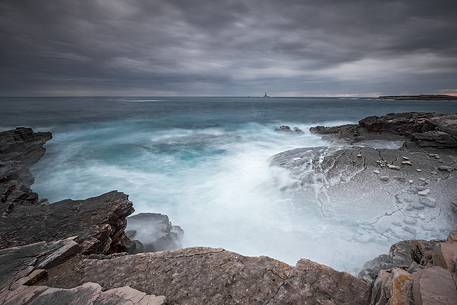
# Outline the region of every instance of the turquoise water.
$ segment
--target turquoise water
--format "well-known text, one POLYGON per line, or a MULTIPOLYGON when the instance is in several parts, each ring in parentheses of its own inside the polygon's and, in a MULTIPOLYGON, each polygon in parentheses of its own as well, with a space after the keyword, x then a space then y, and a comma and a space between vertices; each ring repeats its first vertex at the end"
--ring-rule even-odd
POLYGON ((366 116, 405 111, 457 111, 457 102, 400 101, 381 101, 369 99, 307 98, 159 98, 107 98, 1 98, 0 128, 5 129, 17 126, 29 126, 41 130, 51 130, 55 136, 47 145, 47 154, 33 169, 36 180, 33 189, 52 201, 68 198, 80 199, 116 189, 129 194, 137 212, 159 212, 169 215, 172 222, 183 227, 185 231, 185 246, 202 246, 221 247, 248 255, 268 255, 293 264, 303 256, 342 270, 355 272, 365 260, 387 250, 389 243, 369 242, 361 243, 351 237, 359 221, 340 223, 321 214, 320 209, 311 198, 298 198, 282 190, 292 182, 286 171, 268 166, 271 156, 282 151, 295 148, 328 145, 318 137, 307 132, 310 126, 321 124, 333 125, 354 122, 366 116), (274 132, 274 128, 282 124, 297 126, 306 131, 301 136, 274 132))

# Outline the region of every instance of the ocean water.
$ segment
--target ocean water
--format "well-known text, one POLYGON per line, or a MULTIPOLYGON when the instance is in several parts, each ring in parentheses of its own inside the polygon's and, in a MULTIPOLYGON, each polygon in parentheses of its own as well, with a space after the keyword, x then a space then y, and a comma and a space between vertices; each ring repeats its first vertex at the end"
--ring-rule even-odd
POLYGON ((33 189, 52 202, 68 198, 82 199, 115 189, 129 194, 137 212, 157 212, 167 214, 173 223, 182 227, 185 232, 184 246, 200 246, 221 247, 247 255, 267 255, 294 265, 299 258, 308 258, 341 270, 356 272, 364 261, 388 250, 388 243, 366 242, 362 243, 351 237, 360 219, 350 222, 338 223, 322 214, 321 209, 311 198, 298 198, 283 190, 292 182, 287 171, 269 165, 274 154, 293 148, 329 145, 319 137, 308 132, 308 127, 316 125, 335 125, 354 122, 368 115, 380 115, 392 112, 415 111, 457 112, 457 103, 442 101, 382 101, 371 99, 337 98, 279 98, 153 97, 63 97, 59 98, 0 98, 0 130, 26 125, 39 130, 52 130, 54 138, 46 145, 47 155, 32 169, 36 179, 33 189), (273 129, 283 124, 297 126, 306 132, 300 135, 279 133, 273 129))

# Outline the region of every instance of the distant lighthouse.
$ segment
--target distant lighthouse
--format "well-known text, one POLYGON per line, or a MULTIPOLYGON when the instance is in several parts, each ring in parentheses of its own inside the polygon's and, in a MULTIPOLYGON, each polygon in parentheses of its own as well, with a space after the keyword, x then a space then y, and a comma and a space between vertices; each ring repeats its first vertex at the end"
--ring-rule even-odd
POLYGON ((263 97, 264 98, 269 98, 270 97, 265 90, 265 93, 263 97))

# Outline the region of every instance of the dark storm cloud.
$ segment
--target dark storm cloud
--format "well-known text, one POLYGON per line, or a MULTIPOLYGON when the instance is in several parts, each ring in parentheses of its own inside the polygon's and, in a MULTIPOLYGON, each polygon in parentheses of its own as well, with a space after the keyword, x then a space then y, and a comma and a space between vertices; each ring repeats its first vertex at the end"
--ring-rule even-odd
POLYGON ((63 0, 53 1, 12 0, 0 2, 0 95, 11 95, 247 95, 260 94, 266 89, 277 95, 319 95, 438 92, 457 88, 457 24, 455 17, 457 2, 420 0, 402 1, 337 0, 305 1, 301 0, 275 1, 252 0, 248 1, 132 0, 63 0))

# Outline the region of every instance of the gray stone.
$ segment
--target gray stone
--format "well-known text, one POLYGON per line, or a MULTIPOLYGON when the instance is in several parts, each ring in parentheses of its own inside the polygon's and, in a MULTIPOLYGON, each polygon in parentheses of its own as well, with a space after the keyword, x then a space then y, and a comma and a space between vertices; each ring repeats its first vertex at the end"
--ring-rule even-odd
POLYGON ((370 292, 369 284, 346 273, 336 271, 328 267, 303 259, 294 267, 267 257, 247 257, 221 249, 201 248, 188 248, 174 251, 151 252, 132 255, 126 255, 103 260, 87 259, 78 264, 76 274, 69 271, 50 278, 46 284, 53 287, 72 288, 87 282, 97 283, 106 289, 110 289, 126 285, 148 294, 163 295, 169 304, 210 304, 214 305, 223 304, 337 304, 368 304, 370 292))
MULTIPOLYGON (((173 226, 169 220, 168 216, 156 213, 141 213, 127 218, 128 225, 128 229, 132 232, 130 238, 133 239, 137 239, 143 246, 143 250, 147 251, 175 250, 181 247, 182 240, 184 232, 179 226, 173 226)), ((129 253, 137 253, 135 250, 129 253)))

